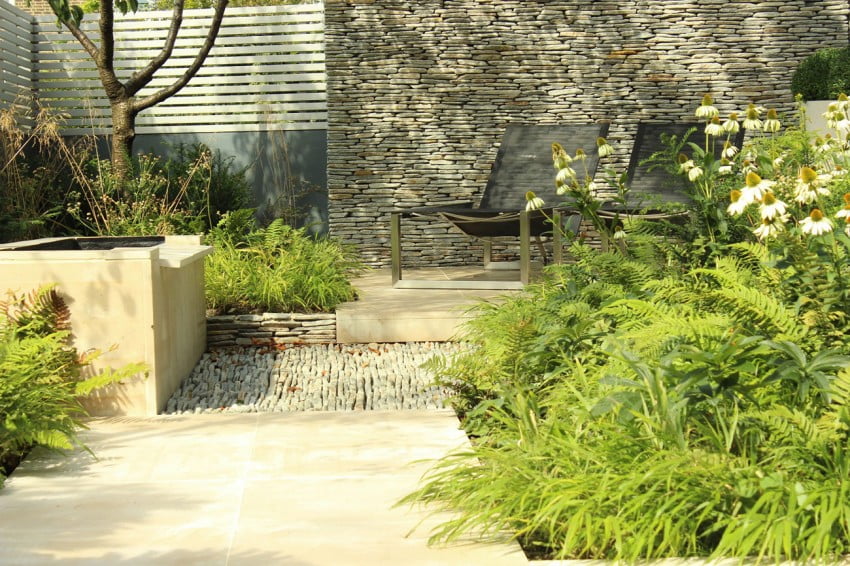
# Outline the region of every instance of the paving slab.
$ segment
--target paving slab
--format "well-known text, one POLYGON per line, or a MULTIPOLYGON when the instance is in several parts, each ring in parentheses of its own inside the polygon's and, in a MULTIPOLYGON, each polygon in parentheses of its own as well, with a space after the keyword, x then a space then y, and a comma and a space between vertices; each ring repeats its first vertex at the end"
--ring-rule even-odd
POLYGON ((137 565, 160 564, 323 566, 349 565, 520 566, 529 563, 516 543, 466 541, 454 545, 432 547, 427 544, 428 531, 440 521, 423 510, 395 506, 396 501, 413 490, 433 460, 468 442, 451 410, 390 412, 225 414, 93 419, 81 438, 95 455, 81 450, 66 456, 35 449, 0 489, 0 565, 137 565))
MULTIPOLYGON (((518 291, 499 290, 443 289, 396 289, 392 287, 390 269, 375 269, 352 282, 359 292, 358 300, 340 305, 337 309, 337 340, 342 343, 450 341, 456 337, 462 326, 472 315, 468 312, 471 307, 482 301, 497 301, 518 291)), ((414 269, 404 272, 412 279, 453 280, 503 280, 512 278, 511 272, 486 270, 476 267, 451 267, 414 269)))

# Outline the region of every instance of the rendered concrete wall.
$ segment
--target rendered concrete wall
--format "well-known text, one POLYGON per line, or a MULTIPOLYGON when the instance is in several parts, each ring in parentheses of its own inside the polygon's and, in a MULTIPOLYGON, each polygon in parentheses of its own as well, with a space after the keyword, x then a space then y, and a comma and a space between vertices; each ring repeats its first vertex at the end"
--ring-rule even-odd
POLYGON ((0 247, 0 290, 10 289, 18 293, 25 293, 52 282, 70 308, 73 344, 81 353, 92 348, 105 352, 93 365, 95 371, 107 367, 117 368, 129 363, 145 362, 151 370, 147 379, 139 378, 103 389, 83 401, 91 414, 141 416, 157 414, 182 380, 189 374, 205 348, 205 313, 203 279, 203 258, 209 248, 202 246, 186 246, 187 252, 170 259, 164 245, 150 248, 128 248, 98 251, 4 251, 0 247), (164 264, 176 262, 184 265, 170 267, 164 264))
POLYGON ((154 153, 167 159, 169 155, 177 145, 203 143, 214 150, 219 150, 224 158, 231 157, 234 170, 245 169, 248 182, 252 189, 252 206, 259 208, 260 215, 265 218, 274 217, 276 208, 286 202, 288 193, 295 192, 301 226, 309 226, 310 231, 317 234, 327 233, 328 227, 327 194, 327 135, 325 130, 297 131, 195 133, 189 134, 146 134, 137 136, 133 151, 154 153))
MULTIPOLYGON (((639 0, 632 2, 569 0, 326 0, 329 129, 328 134, 328 176, 331 234, 356 245, 369 264, 386 265, 389 261, 389 211, 398 208, 480 199, 506 123, 584 123, 611 120, 609 139, 616 149, 618 171, 625 171, 639 121, 690 121, 704 93, 712 93, 724 115, 753 101, 790 115, 793 107, 789 78, 800 61, 818 48, 845 46, 848 38, 848 3, 836 0, 639 0)), ((480 249, 445 226, 432 223, 407 227, 405 259, 410 265, 448 265, 480 257, 480 249)))

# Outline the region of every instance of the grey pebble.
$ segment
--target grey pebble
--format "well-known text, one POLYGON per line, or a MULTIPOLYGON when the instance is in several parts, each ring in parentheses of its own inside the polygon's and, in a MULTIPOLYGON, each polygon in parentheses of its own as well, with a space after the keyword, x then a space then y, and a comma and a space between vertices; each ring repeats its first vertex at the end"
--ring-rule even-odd
POLYGON ((435 409, 443 406, 448 392, 433 383, 433 376, 420 366, 435 356, 450 356, 463 351, 464 345, 456 343, 396 343, 359 345, 329 344, 290 347, 280 351, 254 347, 229 347, 204 353, 194 369, 166 404, 165 414, 233 412, 350 411, 398 409, 435 409))

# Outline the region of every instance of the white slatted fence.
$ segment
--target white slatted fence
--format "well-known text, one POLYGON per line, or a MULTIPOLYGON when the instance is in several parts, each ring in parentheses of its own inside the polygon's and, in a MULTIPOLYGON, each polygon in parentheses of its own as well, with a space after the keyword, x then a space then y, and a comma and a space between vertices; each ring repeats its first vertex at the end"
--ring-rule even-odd
MULTIPOLYGON (((326 83, 323 3, 287 6, 228 8, 214 47, 197 75, 178 94, 138 115, 136 133, 170 133, 323 129, 327 127, 326 83)), ((65 134, 108 133, 110 111, 94 64, 75 38, 63 28, 57 28, 54 17, 40 16, 35 18, 34 50, 37 62, 34 84, 40 103, 67 115, 65 134)), ((171 19, 171 11, 140 12, 116 18, 115 69, 122 80, 144 65, 162 49, 171 19)), ((151 83, 137 96, 144 96, 169 85, 191 64, 207 33, 213 10, 187 10, 173 54, 151 83)), ((94 41, 100 44, 95 17, 83 21, 83 28, 94 41)))
POLYGON ((0 0, 0 108, 17 107, 20 124, 26 126, 32 125, 33 69, 32 16, 5 2, 0 0))

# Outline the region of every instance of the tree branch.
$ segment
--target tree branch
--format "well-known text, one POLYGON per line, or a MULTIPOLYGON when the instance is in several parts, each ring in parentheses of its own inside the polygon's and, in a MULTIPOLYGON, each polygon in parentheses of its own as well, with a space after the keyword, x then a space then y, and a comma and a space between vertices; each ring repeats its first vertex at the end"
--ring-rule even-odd
POLYGON ((191 65, 180 78, 171 85, 144 98, 134 101, 132 110, 136 113, 153 106, 175 94, 181 90, 195 75, 203 64, 213 45, 217 36, 229 0, 219 0, 216 6, 211 23, 210 28, 201 49, 191 65))
POLYGON ((100 57, 99 50, 95 44, 91 40, 86 33, 81 30, 72 20, 63 20, 63 22, 67 28, 71 33, 79 42, 84 48, 93 60, 97 61, 100 57))
POLYGON ((172 20, 164 46, 160 53, 153 59, 142 69, 133 73, 129 80, 125 82, 125 88, 128 95, 132 96, 149 83, 156 71, 160 69, 169 58, 173 51, 179 31, 182 25, 185 0, 175 0, 173 10, 172 20))
POLYGON ((100 14, 99 27, 101 38, 101 46, 98 56, 94 58, 103 87, 111 103, 124 96, 124 87, 115 75, 114 66, 114 10, 112 0, 101 0, 99 10, 100 14))

